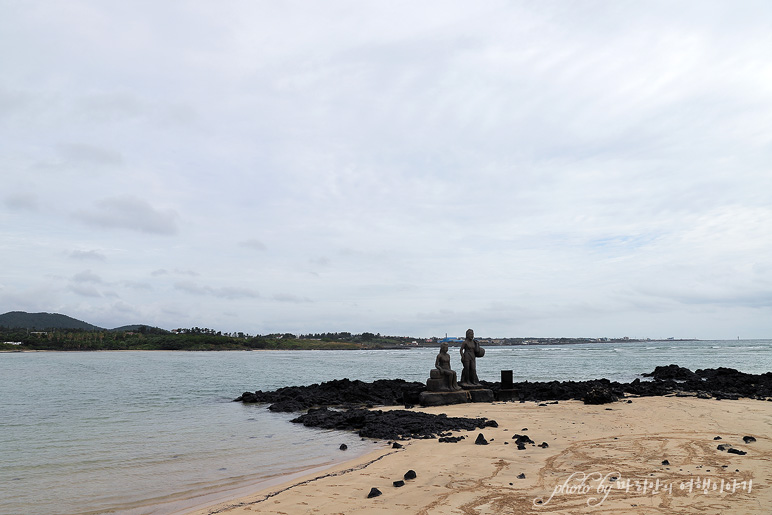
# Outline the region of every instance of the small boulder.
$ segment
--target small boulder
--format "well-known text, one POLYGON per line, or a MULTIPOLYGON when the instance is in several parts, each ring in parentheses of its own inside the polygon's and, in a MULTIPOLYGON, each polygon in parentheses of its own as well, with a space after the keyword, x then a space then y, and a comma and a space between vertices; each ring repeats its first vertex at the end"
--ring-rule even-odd
POLYGON ((374 487, 373 486, 367 496, 367 498, 371 498, 376 497, 382 495, 382 493, 378 488, 374 487))
POLYGON ((583 399, 584 403, 594 405, 604 404, 618 401, 617 397, 608 387, 597 385, 591 388, 586 394, 583 399))
POLYGON ((488 445, 488 441, 485 438, 482 433, 479 433, 477 438, 475 442, 476 445, 488 445))
POLYGON ((743 451, 735 448, 731 448, 726 452, 739 455, 745 455, 748 453, 745 451, 743 451))
POLYGON ((751 436, 744 436, 743 439, 744 443, 748 444, 751 443, 756 442, 756 441, 755 437, 751 436))
POLYGON ((403 447, 403 445, 397 442, 393 442, 392 447, 394 449, 398 449, 403 447))
POLYGON ((412 470, 408 470, 404 475, 404 479, 407 480, 411 480, 416 478, 417 476, 415 471, 411 469, 412 470))
POLYGON ((396 480, 398 481, 394 481, 393 484, 394 487, 401 487, 405 484, 403 480, 396 480))
POLYGON ((525 479, 526 477, 524 473, 520 473, 517 477, 519 479, 525 479))
POLYGON ((339 448, 341 450, 347 450, 347 448, 348 448, 346 444, 341 444, 339 448))

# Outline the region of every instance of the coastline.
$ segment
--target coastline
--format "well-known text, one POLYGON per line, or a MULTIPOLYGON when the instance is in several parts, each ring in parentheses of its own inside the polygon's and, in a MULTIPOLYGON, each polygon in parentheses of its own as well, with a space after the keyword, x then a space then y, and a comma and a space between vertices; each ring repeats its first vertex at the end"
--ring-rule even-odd
POLYGON ((319 471, 295 478, 207 508, 181 512, 190 515, 273 513, 390 513, 397 510, 412 513, 588 513, 599 512, 652 513, 665 512, 695 513, 727 511, 763 514, 772 502, 772 473, 767 464, 772 458, 772 440, 767 433, 772 424, 772 402, 748 399, 720 400, 670 396, 658 397, 629 397, 611 404, 586 405, 578 401, 561 401, 555 404, 517 403, 477 403, 419 409, 423 412, 462 417, 486 417, 498 421, 498 428, 454 432, 454 436, 466 436, 457 443, 439 443, 437 439, 405 441, 401 449, 386 447, 319 471), (527 435, 534 443, 519 451, 513 435, 527 435), (392 485, 412 468, 418 476, 398 488, 392 485), (733 454, 717 448, 721 443, 748 454, 733 454), (383 494, 368 500, 368 492, 376 486, 383 494), (483 434, 488 445, 474 445, 477 434, 483 434), (744 436, 754 436, 755 442, 745 443, 744 436))

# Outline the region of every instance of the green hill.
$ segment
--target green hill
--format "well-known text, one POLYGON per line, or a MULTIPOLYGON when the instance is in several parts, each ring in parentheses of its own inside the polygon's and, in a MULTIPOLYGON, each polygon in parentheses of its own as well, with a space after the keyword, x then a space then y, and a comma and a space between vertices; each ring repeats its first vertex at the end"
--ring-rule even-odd
POLYGON ((143 324, 135 324, 133 325, 127 325, 111 329, 109 330, 112 332, 143 332, 155 334, 165 334, 170 332, 164 329, 143 324))
POLYGON ((0 327, 15 329, 45 330, 56 329, 102 330, 102 328, 87 323, 62 314, 50 313, 30 313, 18 311, 14 311, 0 315, 0 327))

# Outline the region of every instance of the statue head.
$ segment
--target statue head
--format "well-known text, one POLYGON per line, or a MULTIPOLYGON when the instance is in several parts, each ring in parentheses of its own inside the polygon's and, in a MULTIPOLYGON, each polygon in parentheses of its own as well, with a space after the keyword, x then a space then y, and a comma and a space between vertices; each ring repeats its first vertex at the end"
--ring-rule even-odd
POLYGON ((466 332, 466 339, 472 340, 473 338, 474 340, 474 332, 472 329, 468 329, 466 332))
POLYGON ((444 353, 448 351, 448 346, 447 342, 442 342, 444 343, 441 343, 440 351, 444 353))

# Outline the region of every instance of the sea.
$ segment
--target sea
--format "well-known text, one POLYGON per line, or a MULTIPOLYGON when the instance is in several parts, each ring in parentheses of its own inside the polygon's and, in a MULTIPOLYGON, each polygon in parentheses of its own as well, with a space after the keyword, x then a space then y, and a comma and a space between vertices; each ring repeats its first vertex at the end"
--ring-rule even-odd
MULTIPOLYGON (((61 515, 116 513, 122 515, 173 515, 249 493, 267 485, 329 466, 386 445, 382 442, 363 440, 353 433, 311 429, 289 422, 295 415, 270 412, 265 405, 246 405, 232 400, 245 391, 270 390, 289 385, 304 385, 345 378, 367 381, 398 378, 424 382, 434 364, 437 348, 409 348, 390 350, 180 352, 153 351, 0 353, 0 515, 50 514, 61 515), (343 442, 349 450, 340 451, 343 442)), ((478 359, 478 375, 482 380, 499 381, 501 370, 514 370, 514 381, 586 380, 600 378, 629 382, 661 365, 675 364, 692 369, 727 367, 750 373, 772 372, 772 340, 666 341, 487 347, 485 356, 478 359)), ((461 373, 457 348, 451 348, 452 367, 461 373)))

